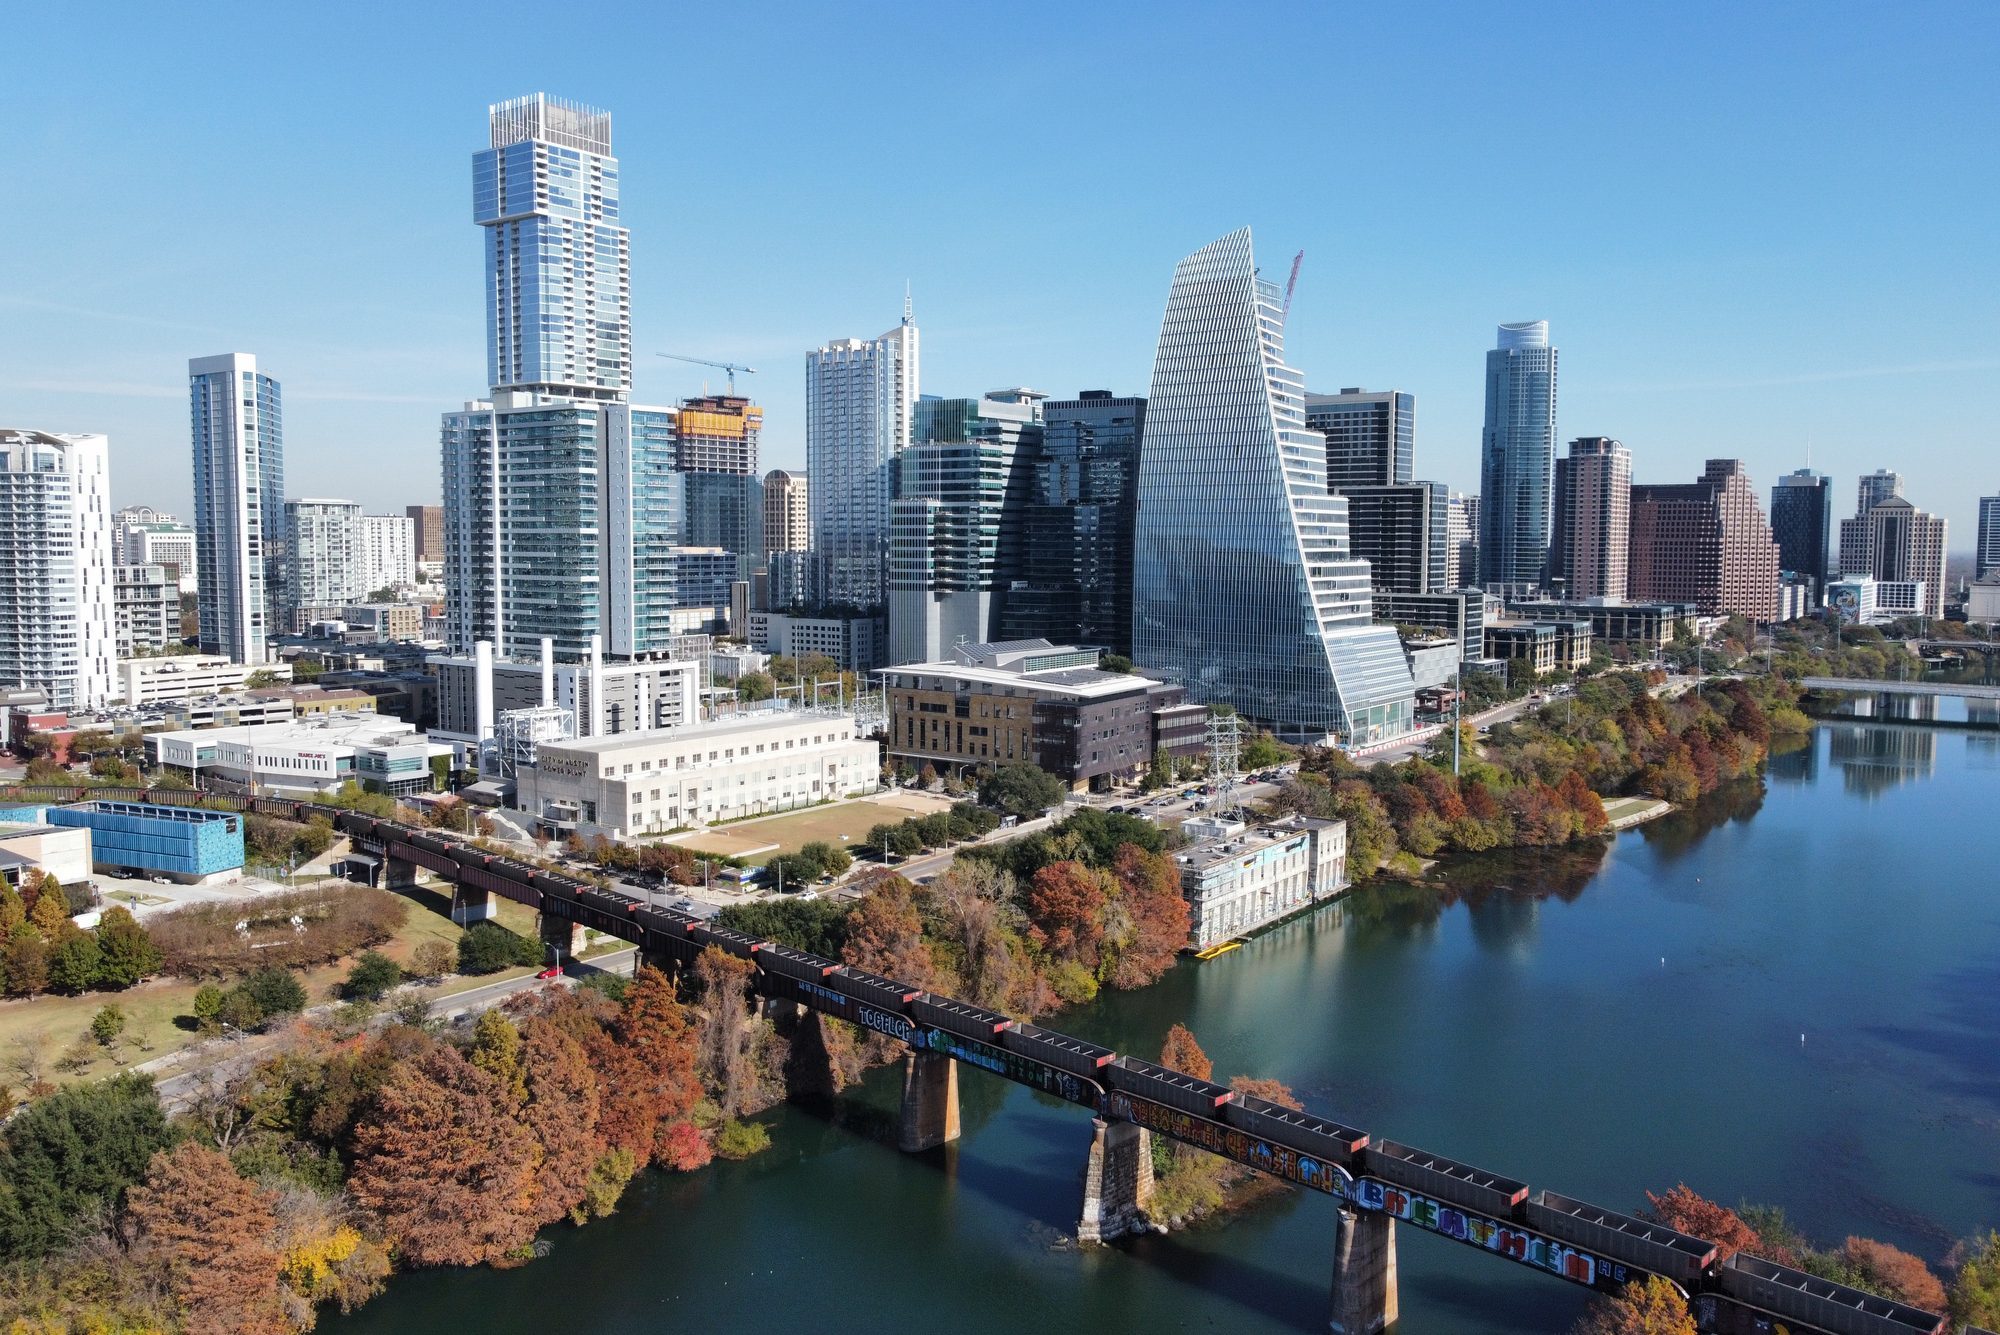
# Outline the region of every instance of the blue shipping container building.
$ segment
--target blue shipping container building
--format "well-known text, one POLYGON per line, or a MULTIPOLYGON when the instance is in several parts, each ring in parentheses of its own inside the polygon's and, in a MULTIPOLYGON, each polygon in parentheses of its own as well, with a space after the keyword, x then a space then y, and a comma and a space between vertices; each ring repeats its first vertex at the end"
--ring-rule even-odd
POLYGON ((242 868, 245 859, 244 818, 232 813, 138 803, 99 801, 46 809, 45 818, 48 825, 89 828, 92 833, 92 860, 99 867, 127 868, 187 879, 203 879, 242 868))

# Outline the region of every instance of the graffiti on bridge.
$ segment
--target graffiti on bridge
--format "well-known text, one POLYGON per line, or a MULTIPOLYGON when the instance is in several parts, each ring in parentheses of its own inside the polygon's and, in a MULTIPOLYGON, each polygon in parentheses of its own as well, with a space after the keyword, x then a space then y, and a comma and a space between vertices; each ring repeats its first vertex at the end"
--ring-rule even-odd
POLYGON ((1351 1198, 1357 1207, 1382 1213, 1424 1230, 1471 1245, 1595 1289, 1614 1291, 1643 1273, 1620 1262, 1608 1260, 1508 1222, 1502 1222, 1452 1206, 1371 1177, 1357 1178, 1351 1198))
POLYGON ((1296 1184, 1337 1196, 1346 1195, 1344 1170, 1319 1159, 1267 1141, 1236 1128, 1122 1092, 1111 1093, 1106 1114, 1113 1119, 1127 1121, 1296 1184))

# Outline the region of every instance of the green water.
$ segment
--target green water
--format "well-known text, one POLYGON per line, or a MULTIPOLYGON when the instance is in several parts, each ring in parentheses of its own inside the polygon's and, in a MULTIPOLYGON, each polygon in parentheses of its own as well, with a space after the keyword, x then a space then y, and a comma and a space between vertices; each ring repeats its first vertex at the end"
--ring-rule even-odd
MULTIPOLYGON (((1172 1021, 1188 1021, 1223 1073, 1252 1072, 1288 1081, 1316 1108, 1368 1130, 1619 1209, 1682 1180, 1711 1197, 1779 1203, 1815 1236, 1867 1233, 1936 1257, 1954 1237, 2000 1222, 2000 891, 1987 848, 2000 787, 2000 738, 1966 731, 1838 724, 1817 728, 1809 747, 1774 759, 1767 784, 1746 786, 1586 853, 1492 859, 1453 871, 1454 896, 1367 891, 1208 964, 1179 966, 1161 985, 1062 1017, 1060 1027, 1151 1056, 1172 1021)), ((411 1273, 363 1312, 322 1326, 338 1335, 433 1332, 876 1330, 1038 1331, 1085 1322, 1098 1330, 1284 1331, 1323 1330, 1333 1205, 1296 1192, 1210 1228, 1086 1253, 1070 1245, 1090 1131, 1087 1115, 968 1069, 962 1076, 965 1134, 957 1150, 913 1159, 893 1149, 893 1072, 879 1072, 830 1119, 787 1107, 772 1114, 773 1151, 685 1178, 649 1173, 613 1220, 550 1231, 551 1255, 518 1271, 411 1273)), ((1580 1310, 1580 1295, 1562 1282, 1405 1228, 1399 1236, 1403 1333, 1562 1329, 1580 1310)))

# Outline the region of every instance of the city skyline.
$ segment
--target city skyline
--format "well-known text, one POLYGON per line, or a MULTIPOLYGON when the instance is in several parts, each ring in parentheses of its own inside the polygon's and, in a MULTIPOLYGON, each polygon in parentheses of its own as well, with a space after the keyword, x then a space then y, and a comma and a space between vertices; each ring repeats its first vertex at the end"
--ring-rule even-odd
MULTIPOLYGON (((1480 355, 1495 323, 1548 319, 1566 353, 1558 435, 1609 434, 1630 443, 1645 481, 1687 476, 1708 456, 1740 457, 1761 486, 1806 463, 1848 485, 1880 465, 1905 473, 1913 500, 1951 520, 1958 547, 1969 547, 1995 410, 2000 353, 1978 300, 1995 261, 1973 244, 1996 187, 1946 120, 1995 100, 1977 77, 2000 26, 1971 12, 1924 73, 1937 98, 1898 99, 1899 78, 1850 79, 1849 65, 1913 50, 1916 37, 1854 10, 1839 41, 1791 33, 1791 62, 1773 72, 1744 57, 1682 55, 1672 72, 1636 71, 1620 105, 1549 103, 1548 155, 1529 184, 1558 201, 1594 206, 1496 246, 1465 191, 1479 179, 1477 120, 1497 78, 1474 60, 1482 40, 1521 58, 1527 76, 1552 78, 1581 59, 1630 60, 1651 38, 1640 18, 1564 18, 1565 49, 1537 49, 1545 28, 1452 34, 1422 18, 1362 20, 1356 38, 1402 23, 1409 61, 1468 74, 1461 90, 1403 125, 1375 103, 1409 68, 1368 70, 1325 107, 1282 93, 1279 112, 1307 134, 1334 124, 1411 158, 1410 203, 1327 225, 1329 194, 1308 173, 1252 211, 1196 192, 1165 208, 1144 179, 1184 135, 1205 161, 1247 113, 1197 100, 1157 128, 1107 111, 1135 75, 1097 66, 1081 91, 1060 41, 1027 74, 1100 115, 1101 152, 1129 158, 1133 206, 1034 234, 925 199, 901 182, 839 183, 781 130, 808 103, 852 94, 835 56, 869 34, 839 34, 806 12, 772 34, 771 64, 802 76, 784 99, 730 128, 752 144, 751 186, 818 204, 810 226, 793 210, 679 210, 690 104, 561 52, 429 63, 437 20, 418 14, 409 53, 381 53, 380 78, 423 64, 395 99, 353 100, 339 122, 319 115, 329 83, 359 78, 363 48, 306 15, 271 22, 326 51, 324 74, 257 89, 269 121, 240 129, 266 158, 257 201, 207 220, 199 244, 141 264, 146 235, 117 203, 144 187, 155 211, 194 210, 200 185, 141 161, 228 118, 243 89, 187 89, 163 100, 159 73, 101 52, 118 74, 90 107, 67 103, 0 151, 11 176, 66 181, 76 226, 27 237, 1 356, 0 396, 21 422, 112 438, 114 499, 188 512, 186 471, 176 466, 186 359, 224 347, 253 352, 287 380, 288 476, 298 495, 350 495, 371 512, 437 498, 430 476, 397 465, 435 443, 435 419, 478 383, 480 258, 463 245, 464 165, 487 145, 472 110, 532 88, 615 110, 628 181, 620 221, 648 238, 633 271, 632 398, 661 404, 722 387, 719 376, 650 356, 668 348, 761 366, 738 387, 768 409, 764 463, 794 469, 804 460, 803 355, 830 340, 891 324, 907 279, 926 328, 927 382, 969 395, 1003 384, 1141 393, 1158 330, 1156 274, 1177 256, 1247 218, 1285 249, 1307 249, 1300 317, 1287 333, 1314 392, 1393 384, 1421 399, 1422 471, 1463 492, 1477 489, 1480 355), (1704 75, 1715 104, 1697 113, 1730 140, 1652 118, 1673 86, 1704 75), (1912 177, 1959 179, 1973 195, 1945 216, 1918 207, 1912 177), (1696 168, 1708 187, 1661 207, 1657 181, 1696 168), (397 204, 380 215, 346 204, 376 172, 397 204), (1605 164, 1604 144, 1636 137, 1645 168, 1605 164), (1863 206, 1839 185, 1859 170, 1884 186, 1863 206), (380 160, 344 150, 371 135, 396 145, 380 160), (219 283, 209 258, 227 249, 241 268, 219 283), (1753 145, 1783 142, 1790 158, 1774 165, 1753 145), (364 486, 339 483, 358 460, 364 486)), ((1054 165, 1077 150, 1060 109, 1028 117, 965 108, 888 131, 905 158, 968 139, 1054 165)), ((1767 18, 1729 14, 1712 49, 1768 45, 1767 18)), ((142 15, 137 30, 167 69, 189 35, 142 15)), ((948 17, 912 15, 903 40, 949 35, 948 17)), ((1186 37, 1170 22, 1132 37, 1150 50, 1186 37)), ((80 39, 53 29, 23 36, 58 54, 80 39)), ((1069 17, 1059 27, 1082 39, 1102 21, 1069 17)))

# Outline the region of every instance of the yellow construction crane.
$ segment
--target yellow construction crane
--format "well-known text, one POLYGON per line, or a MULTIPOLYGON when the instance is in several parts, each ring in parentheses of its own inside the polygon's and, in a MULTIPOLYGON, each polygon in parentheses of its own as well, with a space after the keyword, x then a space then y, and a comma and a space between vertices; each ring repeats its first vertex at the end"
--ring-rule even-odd
POLYGON ((724 370, 728 377, 728 391, 731 396, 735 395, 734 375, 740 371, 750 375, 756 373, 756 368, 745 365, 736 364, 667 353, 657 353, 662 357, 689 363, 702 365, 724 370))

